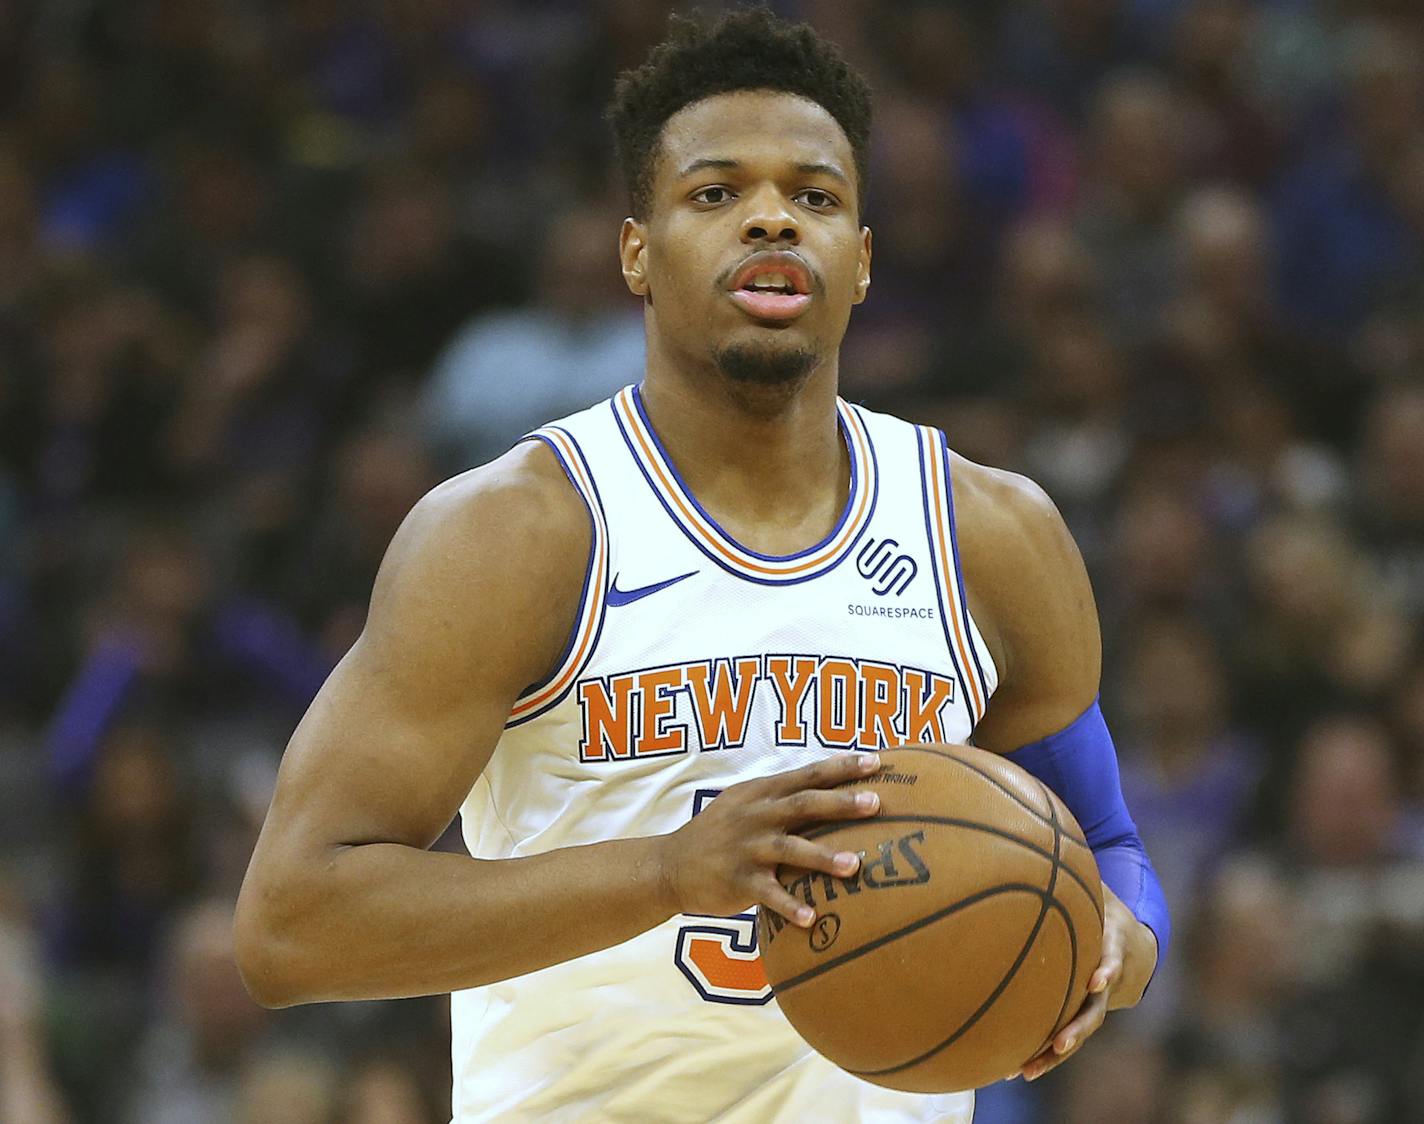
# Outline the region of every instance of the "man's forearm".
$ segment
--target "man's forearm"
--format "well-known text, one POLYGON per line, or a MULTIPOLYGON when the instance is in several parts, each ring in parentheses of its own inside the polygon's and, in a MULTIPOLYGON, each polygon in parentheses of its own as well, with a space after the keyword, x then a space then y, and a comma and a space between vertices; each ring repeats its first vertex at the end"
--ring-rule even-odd
POLYGON ((675 912, 662 884, 657 837, 606 842, 515 859, 483 860, 389 843, 334 846, 311 861, 311 873, 274 884, 251 874, 239 900, 237 920, 238 961, 249 990, 264 1005, 283 1006, 306 1002, 405 997, 446 992, 513 977, 620 943, 662 922, 675 912))

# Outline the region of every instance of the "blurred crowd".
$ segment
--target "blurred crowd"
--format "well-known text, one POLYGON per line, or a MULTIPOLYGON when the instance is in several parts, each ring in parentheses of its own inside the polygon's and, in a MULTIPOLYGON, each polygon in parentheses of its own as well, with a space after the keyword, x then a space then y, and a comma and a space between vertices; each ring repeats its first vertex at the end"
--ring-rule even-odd
MULTIPOLYGON (((331 666, 356 636, 384 545, 413 502, 438 479, 498 454, 523 432, 639 377, 641 308, 622 288, 613 251, 624 204, 600 115, 615 76, 662 36, 669 3, 653 0, 14 0, 0 4, 0 1120, 36 1124, 76 1121, 412 1124, 448 1119, 448 1029, 441 999, 264 1012, 247 1000, 231 962, 231 908, 287 736, 331 666)), ((1117 733, 1128 799, 1173 901, 1179 940, 1140 1010, 1114 1017, 1080 1057, 1041 1083, 1000 1085, 980 1098, 983 1124, 1380 1124, 1424 1118, 1424 4, 1405 0, 787 0, 772 7, 816 23, 871 78, 878 97, 868 221, 875 230, 874 286, 842 354, 845 396, 944 427, 957 450, 1037 478, 1063 509, 1093 571, 1106 637, 1105 707, 1117 733)))

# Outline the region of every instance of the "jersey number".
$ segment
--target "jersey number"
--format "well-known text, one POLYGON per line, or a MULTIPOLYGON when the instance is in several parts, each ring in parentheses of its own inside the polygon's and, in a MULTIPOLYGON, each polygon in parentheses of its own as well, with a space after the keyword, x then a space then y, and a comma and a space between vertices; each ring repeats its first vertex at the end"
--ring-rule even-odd
MULTIPOLYGON (((763 1005, 773 997, 758 952, 755 910, 729 917, 692 917, 678 929, 674 957, 676 966, 704 1000, 709 1002, 744 1005, 763 1005)), ((695 793, 693 815, 701 811, 721 790, 700 789, 695 793)))

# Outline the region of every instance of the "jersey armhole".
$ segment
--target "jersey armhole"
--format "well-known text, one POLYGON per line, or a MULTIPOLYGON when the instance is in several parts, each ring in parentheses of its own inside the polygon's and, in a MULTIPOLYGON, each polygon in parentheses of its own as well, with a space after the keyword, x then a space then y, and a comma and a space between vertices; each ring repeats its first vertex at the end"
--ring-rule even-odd
POLYGON ((528 688, 517 699, 505 724, 506 729, 523 724, 541 715, 562 701, 593 654, 601 634, 608 583, 610 549, 607 522, 594 478, 581 449, 571 434, 558 426, 546 426, 525 436, 522 441, 538 440, 546 445, 585 504, 590 519, 591 543, 575 622, 559 662, 551 674, 528 688))
POLYGON ((932 568, 945 638, 951 660, 965 688, 965 705, 972 730, 984 716, 989 698, 997 684, 997 673, 981 633, 970 615, 957 543, 949 450, 943 431, 925 426, 917 426, 922 490, 932 568))

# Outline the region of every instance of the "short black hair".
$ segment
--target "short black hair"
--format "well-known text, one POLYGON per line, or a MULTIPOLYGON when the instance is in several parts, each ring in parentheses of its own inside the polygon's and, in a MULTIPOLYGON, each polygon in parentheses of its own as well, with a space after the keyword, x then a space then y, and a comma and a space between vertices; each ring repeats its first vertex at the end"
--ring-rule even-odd
POLYGON ((867 81, 844 60, 838 49, 805 23, 794 24, 783 21, 764 8, 752 7, 729 12, 711 25, 674 15, 670 18, 668 37, 651 51, 643 64, 620 75, 607 114, 634 216, 643 219, 650 209, 654 162, 661 132, 668 119, 686 106, 715 95, 742 90, 782 91, 804 97, 825 109, 843 129, 852 149, 861 199, 867 184, 871 94, 867 81))

